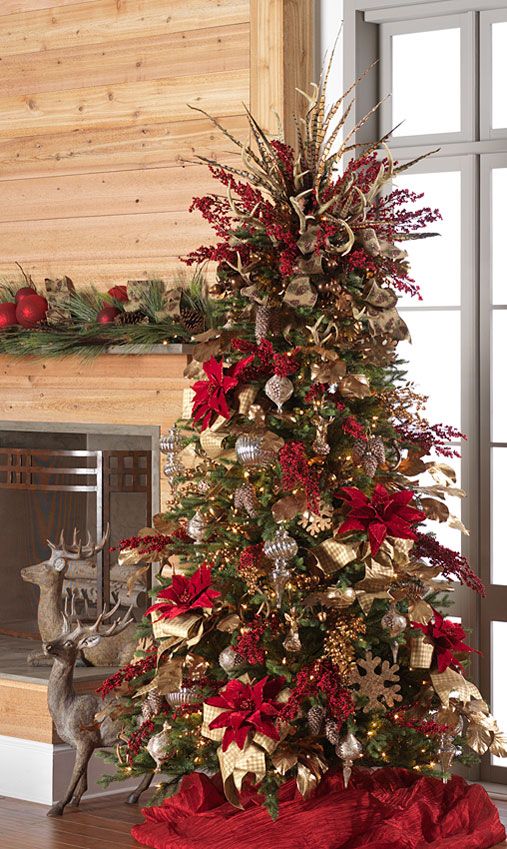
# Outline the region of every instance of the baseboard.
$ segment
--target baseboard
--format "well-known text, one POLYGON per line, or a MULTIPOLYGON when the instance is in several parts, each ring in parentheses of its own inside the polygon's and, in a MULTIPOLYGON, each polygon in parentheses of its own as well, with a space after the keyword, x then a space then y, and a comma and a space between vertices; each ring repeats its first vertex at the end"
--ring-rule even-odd
MULTIPOLYGON (((74 762, 74 750, 69 746, 62 744, 56 745, 0 735, 0 795, 48 805, 52 804, 63 796, 71 776, 74 762)), ((93 798, 123 794, 128 795, 136 786, 138 781, 126 781, 120 785, 115 785, 104 788, 97 783, 100 777, 113 771, 113 767, 95 754, 90 761, 88 772, 88 782, 89 790, 84 798, 93 798)))

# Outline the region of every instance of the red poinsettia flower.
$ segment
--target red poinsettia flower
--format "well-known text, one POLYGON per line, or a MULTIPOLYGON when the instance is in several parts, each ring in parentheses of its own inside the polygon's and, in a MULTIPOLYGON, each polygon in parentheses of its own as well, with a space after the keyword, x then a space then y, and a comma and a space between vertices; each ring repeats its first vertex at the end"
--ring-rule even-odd
POLYGON ((414 493, 408 490, 404 490, 393 493, 389 492, 384 486, 377 484, 371 498, 356 487, 343 487, 339 495, 350 507, 346 520, 341 525, 338 532, 343 533, 351 531, 367 531, 373 557, 377 553, 387 535, 399 538, 408 539, 416 539, 416 535, 411 526, 426 519, 425 513, 413 507, 408 506, 413 497, 414 493))
POLYGON ((193 402, 192 416, 195 422, 200 422, 202 429, 206 429, 218 415, 228 419, 232 416, 227 401, 227 393, 237 386, 242 373, 254 358, 253 354, 241 360, 232 367, 224 372, 223 363, 218 361, 213 357, 202 365, 207 379, 200 380, 193 384, 192 388, 195 394, 193 402))
POLYGON ((421 630, 433 643, 437 661, 438 672, 442 672, 450 666, 456 668, 463 669, 462 664, 454 657, 455 652, 477 653, 475 649, 463 642, 466 634, 461 624, 444 618, 438 611, 434 611, 433 620, 426 625, 419 623, 412 623, 414 627, 421 630))
POLYGON ((215 599, 220 596, 220 592, 211 588, 211 569, 204 563, 190 578, 180 575, 174 575, 171 586, 158 592, 156 603, 148 608, 146 615, 157 611, 159 619, 172 619, 193 609, 207 609, 213 607, 215 599))
POLYGON ((270 678, 267 676, 258 682, 251 685, 236 679, 229 681, 225 687, 218 696, 207 699, 207 704, 224 709, 210 724, 210 729, 225 728, 222 744, 223 751, 227 750, 230 744, 234 742, 242 749, 250 732, 259 732, 272 739, 279 740, 279 734, 275 725, 275 721, 283 705, 275 700, 277 696, 285 684, 285 679, 281 677, 270 678))

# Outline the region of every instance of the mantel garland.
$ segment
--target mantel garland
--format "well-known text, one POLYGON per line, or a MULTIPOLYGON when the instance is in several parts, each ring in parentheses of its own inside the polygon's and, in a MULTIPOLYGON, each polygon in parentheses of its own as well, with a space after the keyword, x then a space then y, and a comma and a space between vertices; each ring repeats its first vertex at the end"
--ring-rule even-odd
POLYGON ((112 346, 121 346, 126 354, 137 351, 137 346, 149 346, 158 344, 189 343, 193 337, 215 326, 219 322, 222 307, 220 301, 209 298, 203 273, 200 269, 188 280, 180 274, 169 285, 160 280, 133 280, 124 285, 117 285, 104 292, 92 286, 77 290, 68 275, 56 280, 46 278, 43 287, 37 287, 27 274, 23 282, 0 285, 0 353, 17 357, 32 356, 48 358, 76 355, 87 358, 104 353, 112 346))

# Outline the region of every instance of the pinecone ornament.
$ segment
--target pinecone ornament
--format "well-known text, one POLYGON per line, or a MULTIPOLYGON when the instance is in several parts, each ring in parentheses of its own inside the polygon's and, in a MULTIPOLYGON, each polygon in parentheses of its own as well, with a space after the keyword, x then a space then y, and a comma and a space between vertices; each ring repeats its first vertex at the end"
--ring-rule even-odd
POLYGON ((367 476, 372 477, 375 475, 378 465, 385 463, 385 454, 384 443, 380 437, 375 436, 365 440, 359 439, 355 441, 353 451, 354 460, 360 464, 367 476))
POLYGON ((336 721, 331 719, 327 719, 325 723, 325 735, 327 739, 331 744, 336 746, 340 740, 340 727, 336 721))
POLYGON ((256 516, 258 512, 259 503, 256 494, 255 487, 250 483, 243 483, 234 491, 234 507, 239 510, 244 509, 249 517, 252 518, 256 516))
POLYGON ((325 708, 320 705, 314 705, 308 710, 307 719, 310 733, 315 736, 319 735, 321 733, 326 713, 325 708))
POLYGON ((267 338, 270 328, 273 310, 266 305, 257 305, 255 313, 255 336, 257 344, 260 344, 261 340, 267 338))
POLYGON ((164 703, 164 697, 155 689, 150 691, 149 691, 142 703, 141 710, 141 715, 143 722, 145 722, 151 719, 155 716, 159 714, 164 703))

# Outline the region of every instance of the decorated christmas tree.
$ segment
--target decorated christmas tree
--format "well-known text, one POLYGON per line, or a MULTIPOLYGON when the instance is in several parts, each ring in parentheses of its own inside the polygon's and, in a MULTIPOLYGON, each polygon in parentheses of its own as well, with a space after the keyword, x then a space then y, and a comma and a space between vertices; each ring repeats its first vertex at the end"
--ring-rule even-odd
POLYGON ((195 771, 219 775, 226 799, 237 807, 254 791, 275 819, 281 786, 294 778, 300 800, 309 798, 326 776, 335 774, 345 786, 354 784, 355 767, 403 767, 447 781, 454 757, 468 764, 486 751, 504 756, 507 745, 478 689, 465 676, 471 652, 463 626, 444 616, 455 581, 482 595, 484 588, 464 557, 439 543, 432 529, 437 521, 464 530, 445 502, 448 496, 462 496, 450 460, 458 454, 450 444, 463 436, 453 428, 427 422, 423 397, 413 390, 396 344, 411 337, 396 307, 400 292, 420 297, 403 245, 412 239, 435 235, 425 229, 439 220, 439 212, 422 205, 421 196, 395 185, 397 176, 412 166, 395 163, 384 141, 358 148, 343 130, 350 109, 344 97, 325 111, 325 77, 309 96, 305 115, 296 120, 297 149, 268 136, 247 112, 252 144, 243 144, 212 119, 238 151, 236 167, 206 160, 219 188, 216 194, 194 199, 193 204, 213 227, 219 241, 186 257, 188 264, 212 261, 218 265, 212 292, 223 314, 222 326, 196 335, 184 415, 163 441, 172 500, 150 529, 123 543, 122 560, 163 563, 136 660, 103 684, 108 709, 123 717, 122 741, 115 755, 118 778, 158 771, 171 777, 158 785, 158 801, 178 787, 181 777, 195 771))

